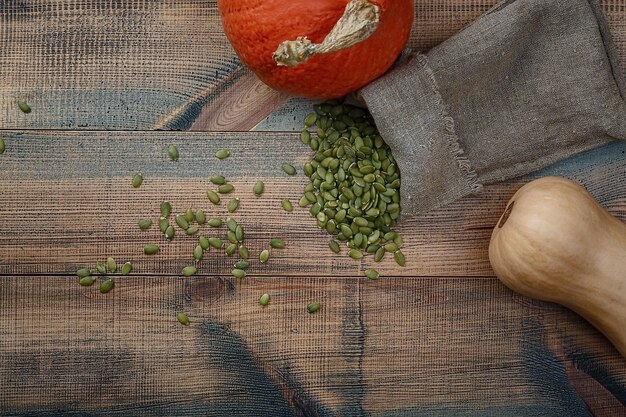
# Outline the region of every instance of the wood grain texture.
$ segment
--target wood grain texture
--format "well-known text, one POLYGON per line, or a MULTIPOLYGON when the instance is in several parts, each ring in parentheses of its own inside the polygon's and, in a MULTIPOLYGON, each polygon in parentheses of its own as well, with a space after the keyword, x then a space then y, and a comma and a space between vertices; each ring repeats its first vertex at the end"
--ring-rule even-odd
POLYGON ((123 416, 147 415, 262 416, 491 416, 550 417, 623 416, 626 399, 626 363, 596 331, 572 313, 557 306, 518 298, 494 279, 385 279, 374 282, 361 278, 303 277, 230 279, 218 277, 177 279, 137 276, 118 278, 116 288, 107 295, 77 285, 75 277, 48 276, 43 279, 0 277, 0 383, 0 413, 4 416, 92 415, 123 416), (178 325, 174 315, 184 310, 192 320, 189 328, 178 325), (315 299, 324 305, 316 315, 306 314, 305 305, 315 299), (268 309, 257 306, 258 296, 266 291, 273 296, 268 309))

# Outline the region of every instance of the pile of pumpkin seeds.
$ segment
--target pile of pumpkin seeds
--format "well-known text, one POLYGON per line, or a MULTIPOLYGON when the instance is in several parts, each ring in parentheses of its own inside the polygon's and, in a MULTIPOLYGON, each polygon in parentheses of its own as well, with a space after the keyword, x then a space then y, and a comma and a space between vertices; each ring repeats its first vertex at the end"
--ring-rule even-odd
MULTIPOLYGON (((300 140, 314 151, 313 159, 304 165, 304 173, 310 180, 299 202, 300 207, 309 207, 310 214, 316 219, 318 227, 337 237, 329 242, 330 249, 337 254, 341 252, 339 241, 347 243, 347 255, 356 260, 362 259, 365 254, 373 254, 375 262, 380 262, 387 252, 393 254, 395 261, 401 266, 405 266, 405 257, 401 250, 403 243, 401 235, 391 229, 400 215, 400 174, 390 149, 378 132, 372 117, 365 109, 335 101, 316 105, 315 112, 308 115, 304 122, 305 128, 300 135, 300 140)), ((364 274, 371 279, 378 279, 378 273, 373 270, 364 274)))

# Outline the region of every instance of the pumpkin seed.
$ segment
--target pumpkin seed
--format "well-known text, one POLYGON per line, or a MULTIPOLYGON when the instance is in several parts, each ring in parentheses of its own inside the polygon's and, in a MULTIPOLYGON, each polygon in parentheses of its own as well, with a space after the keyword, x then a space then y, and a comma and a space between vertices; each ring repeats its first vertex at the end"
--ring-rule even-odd
POLYGON ((245 271, 241 269, 236 268, 232 270, 231 273, 235 278, 245 278, 247 274, 246 273, 245 271))
POLYGON ((235 252, 237 249, 237 244, 233 243, 226 247, 225 251, 228 256, 232 256, 235 252))
POLYGON ((115 273, 117 270, 117 265, 115 261, 112 257, 108 257, 106 262, 108 271, 112 273, 115 273))
POLYGON ((217 176, 212 176, 210 179, 211 182, 216 185, 224 185, 226 182, 226 178, 223 176, 219 175, 217 176))
POLYGON ((240 226, 242 225, 237 225, 237 226, 234 233, 235 233, 235 237, 237 242, 242 242, 244 238, 244 232, 242 227, 240 226))
POLYGON ((148 218, 144 218, 140 220, 139 219, 138 225, 141 230, 147 230, 152 224, 152 220, 148 218))
POLYGON ((303 144, 309 144, 311 139, 311 136, 309 131, 307 130, 303 130, 300 134, 300 139, 303 144))
POLYGON ((387 252, 395 253, 399 249, 397 245, 393 242, 390 242, 386 244, 385 243, 384 247, 387 252))
POLYGON ((165 218, 160 218, 159 221, 159 228, 161 232, 161 233, 165 233, 167 229, 170 225, 168 220, 165 218))
POLYGON ((259 299, 259 303, 262 307, 266 307, 269 304, 270 300, 270 295, 266 293, 262 295, 261 296, 259 299))
POLYGON ((348 256, 355 260, 358 260, 363 258, 363 254, 360 250, 356 249, 350 249, 349 253, 348 251, 348 256))
POLYGON ((76 275, 80 278, 85 278, 83 277, 91 276, 91 270, 90 270, 86 268, 83 268, 76 271, 76 275))
POLYGON ((404 242, 404 241, 401 235, 399 234, 394 238, 394 242, 399 248, 403 246, 404 242))
POLYGON ((167 218, 170 215, 172 208, 171 204, 167 201, 163 201, 160 205, 160 209, 161 215, 163 218, 167 218))
POLYGON ((144 246, 144 254, 149 255, 153 255, 157 253, 159 251, 159 247, 157 245, 151 244, 149 244, 144 246))
POLYGON ((229 217, 228 217, 226 221, 228 230, 232 232, 235 232, 238 225, 236 221, 233 219, 229 217))
POLYGON ((221 194, 227 194, 232 192, 233 190, 234 192, 234 186, 231 184, 225 184, 218 186, 218 192, 221 194))
POLYGON ((109 292, 113 289, 114 285, 114 281, 111 279, 107 279, 100 284, 99 291, 104 294, 109 292))
POLYGON ((184 216, 183 216, 188 223, 190 223, 195 220, 195 215, 192 209, 187 209, 185 212, 184 216))
POLYGON ((203 252, 204 250, 201 245, 197 245, 194 249, 193 255, 195 260, 197 261, 201 261, 203 257, 203 252))
POLYGON ((174 238, 175 234, 175 229, 170 225, 169 225, 166 230, 164 234, 166 240, 171 240, 174 238))
POLYGON ((261 263, 265 263, 269 260, 270 254, 269 250, 266 249, 260 252, 259 259, 261 263))
POLYGON ((289 175, 294 175, 297 173, 296 169, 293 165, 286 163, 282 166, 283 171, 289 175))
POLYGON ((293 210, 293 206, 291 202, 287 199, 283 199, 281 202, 282 208, 287 212, 292 212, 293 210))
POLYGON ((229 150, 224 148, 220 150, 215 153, 215 157, 221 160, 226 158, 230 155, 230 151, 229 150))
POLYGON ((102 262, 98 261, 96 263, 96 270, 101 274, 106 274, 106 268, 104 264, 102 262))
POLYGON ((329 247, 334 253, 338 253, 341 251, 340 246, 338 242, 334 240, 330 240, 332 241, 329 241, 329 247))
POLYGON ((185 230, 185 232, 186 234, 192 236, 190 235, 195 235, 199 230, 196 226, 192 226, 185 230))
POLYGON ((249 267, 249 262, 245 260, 239 260, 234 264, 234 268, 245 270, 246 269, 249 267))
POLYGON ((79 281, 79 284, 82 286, 89 286, 93 285, 96 280, 96 278, 92 276, 84 276, 86 277, 82 277, 79 281))
POLYGON ((200 247, 204 250, 206 250, 210 248, 210 244, 207 238, 203 236, 200 236, 199 239, 199 243, 200 247))
POLYGON ((212 237, 208 239, 210 246, 212 246, 214 248, 219 249, 223 247, 223 242, 221 239, 214 237, 212 237))
POLYGON ((129 275, 133 268, 133 266, 131 262, 127 262, 122 266, 121 271, 123 275, 129 275))
POLYGON ((18 101, 18 106, 22 112, 26 114, 31 113, 32 109, 31 108, 27 103, 27 102, 23 100, 19 100, 21 101, 18 101))
POLYGON ((228 212, 232 213, 236 211, 238 209, 239 205, 239 198, 233 198, 229 203, 227 207, 228 212))
POLYGON ((364 272, 365 276, 369 279, 373 280, 377 280, 379 278, 380 274, 374 269, 366 269, 364 272))
POLYGON ((0 139, 0 154, 3 154, 5 151, 5 142, 1 137, 0 139))
POLYGON ((312 302, 307 305, 307 312, 310 314, 312 314, 320 310, 321 306, 322 305, 318 302, 312 302))
POLYGON ((207 196, 210 201, 215 205, 219 204, 220 203, 220 199, 219 195, 215 192, 211 190, 208 190, 207 192, 207 196))
POLYGON ((190 276, 195 275, 197 272, 197 267, 193 265, 191 265, 183 268, 181 272, 183 276, 187 277, 190 276))
POLYGON ((406 264, 405 255, 399 250, 394 253, 394 258, 396 262, 399 266, 404 267, 406 264))
POLYGON ((253 188, 253 192, 256 197, 260 196, 263 194, 265 187, 263 182, 261 181, 257 181, 254 186, 253 188))
POLYGON ((208 225, 216 228, 221 226, 223 222, 222 221, 221 219, 217 218, 213 218, 208 221, 208 225))
POLYGON ((300 199, 298 204, 299 206, 299 207, 303 208, 307 206, 312 203, 306 198, 307 197, 303 195, 300 199))
POLYGON ((143 177, 141 173, 136 173, 133 178, 132 181, 132 187, 134 188, 138 188, 142 185, 143 179, 143 177))
POLYGON ((277 249, 281 249, 285 248, 285 243, 282 239, 274 238, 270 240, 270 246, 273 248, 277 249))
POLYGON ((246 260, 249 259, 249 251, 246 246, 242 245, 239 248, 239 255, 242 259, 246 260))
POLYGON ((307 127, 311 127, 312 126, 316 123, 317 119, 317 115, 314 113, 312 113, 307 115, 304 121, 304 125, 307 127))
POLYGON ((174 161, 178 161, 179 157, 179 151, 176 145, 172 144, 168 146, 167 152, 170 159, 170 160, 174 161))
POLYGON ((189 228, 189 224, 187 220, 182 216, 181 215, 177 215, 175 218, 175 221, 178 226, 182 229, 185 230, 189 228))
POLYGON ((185 313, 179 312, 181 313, 177 313, 177 319, 180 324, 186 326, 190 324, 190 323, 189 319, 185 313))
POLYGON ((205 224, 207 219, 206 220, 206 215, 203 210, 200 209, 196 211, 195 215, 195 219, 198 224, 201 225, 205 224))

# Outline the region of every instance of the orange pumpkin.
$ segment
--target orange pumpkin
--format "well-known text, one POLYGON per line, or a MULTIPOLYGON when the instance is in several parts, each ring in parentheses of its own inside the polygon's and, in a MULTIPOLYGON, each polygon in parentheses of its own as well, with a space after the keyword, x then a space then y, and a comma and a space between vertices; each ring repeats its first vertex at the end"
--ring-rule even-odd
POLYGON ((265 83, 273 88, 293 95, 317 99, 325 99, 341 97, 362 87, 381 75, 391 66, 406 44, 412 27, 414 9, 413 0, 217 0, 225 32, 239 57, 265 83), (301 55, 298 60, 306 61, 293 66, 278 65, 274 55, 284 41, 297 41, 301 55), (355 29, 362 17, 369 20, 355 29))

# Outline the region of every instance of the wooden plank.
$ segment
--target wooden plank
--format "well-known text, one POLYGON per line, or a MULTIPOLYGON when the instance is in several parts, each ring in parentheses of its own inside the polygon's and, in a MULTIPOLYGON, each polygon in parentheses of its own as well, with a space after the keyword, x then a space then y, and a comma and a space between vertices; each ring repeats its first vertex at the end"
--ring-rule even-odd
MULTIPOLYGON (((259 266, 259 273, 271 276, 288 274, 355 275, 372 262, 370 257, 358 263, 327 249, 328 235, 318 229, 306 210, 297 207, 297 202, 308 180, 300 169, 311 153, 299 141, 296 134, 254 133, 207 134, 203 133, 130 132, 6 132, 6 153, 0 157, 0 222, 3 232, 0 236, 0 274, 42 274, 69 273, 109 255, 121 260, 134 262, 138 274, 176 274, 191 261, 196 238, 181 235, 171 243, 164 242, 155 223, 150 231, 142 232, 136 226, 138 219, 148 216, 157 221, 160 202, 166 199, 172 202, 178 214, 189 208, 203 208, 209 216, 227 217, 225 206, 230 196, 217 208, 206 199, 210 175, 226 175, 237 190, 231 197, 241 197, 240 209, 233 215, 246 229, 246 243, 254 257, 276 236, 285 238, 289 249, 273 251, 271 263, 259 266), (142 249, 146 243, 162 244, 162 252, 156 257, 143 256, 142 249), (181 157, 179 162, 169 161, 165 150, 170 143, 178 143, 181 157), (250 189, 259 178, 266 183, 266 193, 260 198, 254 197, 250 189), (280 168, 285 161, 294 164, 301 174, 290 178, 280 168), (141 170, 145 179, 141 188, 133 189, 130 184, 132 175, 141 170), (294 213, 285 214, 280 206, 281 198, 289 198, 296 206, 294 213), (220 162, 213 155, 216 149, 231 148, 232 156, 220 162)), ((487 249, 492 229, 509 199, 522 182, 509 182, 489 187, 479 195, 466 198, 423 217, 404 219, 397 228, 405 237, 406 268, 400 268, 389 258, 376 267, 386 276, 493 276, 487 257, 487 249)), ((557 174, 579 179, 618 217, 626 219, 626 143, 616 143, 555 166, 539 175, 557 174)), ((220 254, 211 254, 199 269, 202 274, 223 274, 229 272, 234 260, 220 254)), ((205 225, 200 233, 225 237, 224 227, 217 232, 205 225)))
MULTIPOLYGON (((122 2, 99 0, 80 2, 72 0, 23 0, 0 2, 0 94, 0 127, 7 129, 88 129, 243 130, 255 126, 274 110, 284 113, 292 103, 282 107, 287 97, 263 87, 237 58, 223 33, 216 4, 200 0, 160 1, 127 0, 122 2), (21 99, 28 100, 33 110, 31 114, 23 115, 15 104, 21 99)), ((456 33, 494 5, 497 0, 415 0, 415 21, 409 46, 415 50, 426 51, 456 33)), ((626 13, 623 0, 602 0, 618 48, 620 61, 626 69, 626 13)))
POLYGON ((103 296, 94 288, 81 288, 74 277, 47 276, 39 279, 0 276, 0 414, 5 415, 51 416, 59 413, 108 415, 314 416, 444 416, 623 416, 626 397, 626 363, 604 338, 578 317, 559 306, 518 298, 494 279, 382 279, 375 283, 361 278, 303 277, 230 279, 220 277, 179 279, 137 276, 118 278, 115 290, 103 296), (306 314, 306 303, 318 299, 324 307, 315 315, 306 314), (192 320, 189 328, 178 325, 174 315, 184 310, 192 320), (273 295, 269 308, 261 309, 256 302, 264 291, 273 295))

